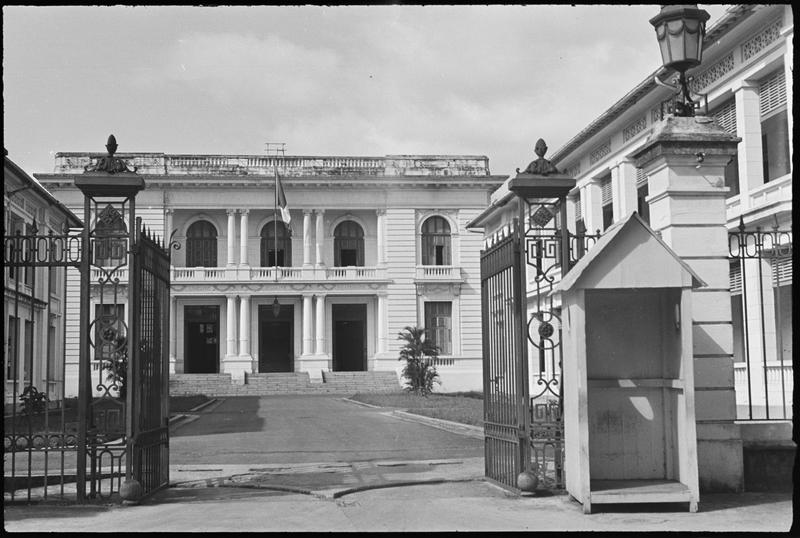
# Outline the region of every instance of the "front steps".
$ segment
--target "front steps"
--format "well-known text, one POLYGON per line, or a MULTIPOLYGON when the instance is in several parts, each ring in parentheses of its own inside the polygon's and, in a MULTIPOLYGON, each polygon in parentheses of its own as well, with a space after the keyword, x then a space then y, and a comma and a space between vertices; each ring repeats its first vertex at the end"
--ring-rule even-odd
POLYGON ((397 374, 391 370, 381 372, 323 372, 323 382, 311 382, 308 372, 247 374, 243 385, 233 384, 230 374, 170 374, 169 391, 172 396, 196 395, 201 394, 214 397, 231 396, 258 396, 278 394, 351 394, 357 392, 371 392, 400 391, 401 387, 397 374))

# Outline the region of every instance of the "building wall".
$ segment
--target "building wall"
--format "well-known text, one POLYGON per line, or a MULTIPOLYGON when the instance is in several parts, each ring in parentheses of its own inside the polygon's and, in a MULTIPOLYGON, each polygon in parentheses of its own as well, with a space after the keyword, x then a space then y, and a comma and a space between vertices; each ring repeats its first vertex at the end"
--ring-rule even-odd
MULTIPOLYGON (((191 156, 192 167, 170 156, 160 156, 167 164, 161 175, 145 174, 146 189, 136 198, 137 213, 152 234, 171 237, 179 248, 171 250, 173 271, 172 292, 173 333, 170 343, 171 369, 176 373, 186 372, 185 333, 185 306, 190 305, 219 305, 219 372, 231 373, 235 379, 259 370, 260 346, 258 308, 276 300, 294 307, 293 337, 294 371, 308 371, 313 379, 332 368, 332 305, 337 304, 363 304, 366 308, 366 332, 367 370, 400 370, 398 333, 406 326, 424 325, 424 303, 428 300, 452 302, 452 352, 440 361, 443 382, 439 390, 481 390, 480 289, 478 262, 481 236, 465 232, 465 224, 486 205, 488 194, 503 179, 489 175, 485 164, 470 168, 474 159, 458 156, 440 159, 427 157, 385 158, 386 170, 398 175, 366 178, 362 172, 298 175, 292 164, 283 169, 282 180, 291 214, 291 269, 281 268, 276 282, 274 268, 260 266, 260 233, 273 219, 274 185, 272 176, 264 174, 233 175, 219 168, 226 156, 191 156), (421 224, 433 215, 445 217, 451 225, 452 265, 430 275, 421 265, 421 224), (217 267, 186 270, 186 231, 197 220, 208 220, 217 231, 217 267), (344 220, 355 220, 364 231, 364 270, 334 268, 334 229, 344 220), (243 256, 242 235, 247 237, 243 256)), ((82 196, 72 185, 71 174, 90 157, 56 155, 56 173, 36 176, 72 208, 82 208, 82 196)), ((72 333, 67 361, 77 365, 78 338, 72 333)), ((130 162, 147 163, 147 154, 130 154, 130 162)), ((79 290, 77 277, 70 288, 76 298, 79 290)))

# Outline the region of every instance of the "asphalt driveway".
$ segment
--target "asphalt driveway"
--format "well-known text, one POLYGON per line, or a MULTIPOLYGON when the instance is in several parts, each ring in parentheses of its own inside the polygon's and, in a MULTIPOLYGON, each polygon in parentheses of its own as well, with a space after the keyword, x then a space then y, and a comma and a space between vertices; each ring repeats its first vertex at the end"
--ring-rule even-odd
POLYGON ((197 419, 174 429, 170 434, 170 464, 244 464, 343 462, 390 460, 425 460, 482 457, 483 441, 392 417, 385 409, 368 408, 344 401, 340 396, 288 395, 277 396, 225 398, 220 404, 210 406, 196 413, 197 419))

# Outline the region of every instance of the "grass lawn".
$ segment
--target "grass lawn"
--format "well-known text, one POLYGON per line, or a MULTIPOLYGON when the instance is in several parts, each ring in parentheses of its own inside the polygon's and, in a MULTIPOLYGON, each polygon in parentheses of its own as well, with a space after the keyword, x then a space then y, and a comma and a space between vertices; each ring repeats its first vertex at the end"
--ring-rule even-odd
POLYGON ((480 392, 437 393, 427 396, 418 396, 408 392, 396 393, 357 393, 349 398, 357 401, 377 406, 404 410, 411 413, 477 426, 483 426, 483 396, 480 392))

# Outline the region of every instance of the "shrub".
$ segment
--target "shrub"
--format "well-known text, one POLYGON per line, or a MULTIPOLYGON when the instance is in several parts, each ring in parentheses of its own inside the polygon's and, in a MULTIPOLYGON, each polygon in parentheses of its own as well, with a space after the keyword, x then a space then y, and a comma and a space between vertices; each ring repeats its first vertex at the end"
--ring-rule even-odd
POLYGON ((426 338, 426 332, 424 328, 407 326, 399 335, 398 339, 406 342, 400 351, 399 360, 407 361, 401 373, 406 381, 406 390, 417 394, 426 396, 432 392, 434 383, 440 383, 438 374, 431 360, 438 356, 438 349, 431 341, 426 338))
POLYGON ((23 408, 23 413, 30 415, 43 412, 46 408, 46 403, 48 400, 46 393, 40 392, 35 386, 30 385, 25 387, 25 388, 18 398, 21 400, 23 408))

